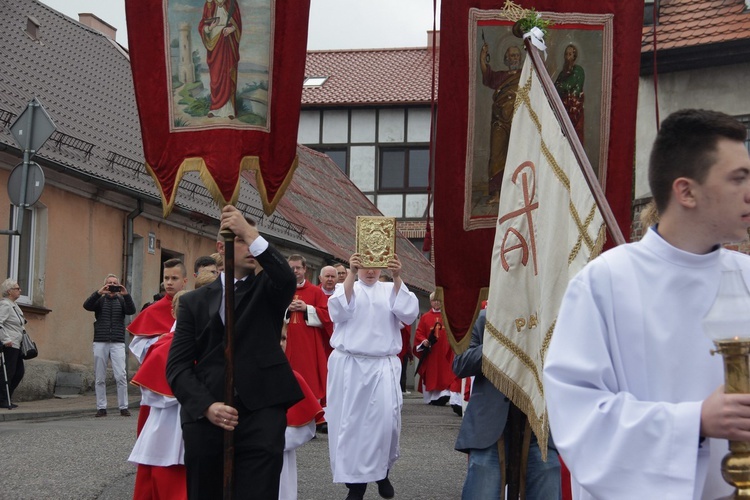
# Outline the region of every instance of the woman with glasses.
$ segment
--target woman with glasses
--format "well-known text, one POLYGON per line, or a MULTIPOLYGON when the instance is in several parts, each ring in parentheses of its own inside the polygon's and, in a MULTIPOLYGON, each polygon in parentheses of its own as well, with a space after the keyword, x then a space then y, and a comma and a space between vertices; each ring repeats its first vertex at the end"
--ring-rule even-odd
POLYGON ((0 302, 0 348, 4 356, 6 383, 2 388, 0 396, 0 408, 12 409, 17 407, 12 401, 13 392, 20 383, 25 373, 23 359, 21 352, 21 341, 26 321, 21 310, 16 302, 21 295, 21 289, 15 280, 9 278, 0 283, 0 294, 2 298, 0 302))

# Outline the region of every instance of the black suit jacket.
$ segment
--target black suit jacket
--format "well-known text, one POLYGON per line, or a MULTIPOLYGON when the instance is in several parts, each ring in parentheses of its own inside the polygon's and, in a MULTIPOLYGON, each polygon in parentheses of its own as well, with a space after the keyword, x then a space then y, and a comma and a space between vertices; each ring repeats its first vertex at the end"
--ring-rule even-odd
MULTIPOLYGON (((296 289, 296 280, 287 262, 277 250, 270 246, 255 258, 265 269, 258 276, 248 276, 249 283, 244 291, 235 293, 234 378, 235 390, 243 405, 250 410, 281 405, 288 407, 301 400, 303 396, 286 357, 280 346, 280 334, 285 310, 291 302, 296 289)), ((213 283, 181 296, 176 328, 167 363, 167 378, 175 396, 182 406, 181 419, 183 424, 199 419, 210 405, 218 401, 224 401, 224 326, 219 314, 223 296, 222 279, 217 279, 213 283)))

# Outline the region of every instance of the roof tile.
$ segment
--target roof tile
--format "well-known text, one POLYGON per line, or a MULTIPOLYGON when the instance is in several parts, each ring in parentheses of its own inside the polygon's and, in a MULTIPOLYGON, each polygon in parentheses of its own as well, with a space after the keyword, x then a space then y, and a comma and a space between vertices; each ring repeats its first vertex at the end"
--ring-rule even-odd
MULTIPOLYGON (((432 76, 432 52, 426 48, 403 48, 399 49, 375 49, 332 51, 308 51, 305 74, 309 77, 315 76, 328 77, 327 81, 319 88, 303 88, 302 105, 317 105, 354 104, 359 105, 401 103, 427 103, 431 102, 432 76)), ((437 66, 435 76, 435 91, 437 96, 437 66)))
MULTIPOLYGON (((745 10, 745 0, 662 0, 657 29, 657 47, 661 50, 687 47, 726 42, 733 40, 750 40, 750 12, 745 10)), ((651 52, 653 48, 653 26, 644 26, 642 32, 642 52, 651 52)))

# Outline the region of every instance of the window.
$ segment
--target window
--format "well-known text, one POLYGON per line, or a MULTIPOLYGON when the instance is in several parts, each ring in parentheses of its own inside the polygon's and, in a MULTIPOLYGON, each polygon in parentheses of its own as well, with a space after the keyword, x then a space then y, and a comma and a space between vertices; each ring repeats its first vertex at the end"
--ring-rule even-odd
POLYGON ((303 87, 308 88, 313 88, 320 87, 327 81, 328 77, 321 77, 316 76, 312 77, 306 77, 303 84, 303 87))
POLYGON ((331 149, 321 148, 323 149, 318 149, 318 151, 325 154, 330 157, 345 174, 347 174, 347 149, 331 149))
POLYGON ((651 26, 654 24, 655 16, 655 0, 645 0, 644 7, 644 26, 651 26))
POLYGON ((428 186, 429 158, 429 148, 381 148, 380 161, 380 179, 379 186, 381 190, 390 191, 422 191, 428 186))
MULTIPOLYGON (((24 303, 30 303, 33 295, 34 277, 35 234, 37 225, 35 208, 31 207, 24 210, 22 227, 20 236, 10 236, 10 276, 16 279, 21 289, 21 296, 20 301, 24 303)), ((17 228, 18 211, 19 207, 11 206, 11 227, 17 228)))

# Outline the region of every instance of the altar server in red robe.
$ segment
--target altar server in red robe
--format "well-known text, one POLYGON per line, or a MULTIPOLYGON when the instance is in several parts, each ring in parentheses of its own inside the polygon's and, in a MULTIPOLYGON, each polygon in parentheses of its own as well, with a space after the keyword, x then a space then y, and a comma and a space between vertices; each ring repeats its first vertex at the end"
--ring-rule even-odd
MULTIPOLYGON (((323 410, 320 404, 303 378, 298 372, 294 371, 295 376, 304 395, 303 399, 287 410, 287 426, 285 435, 284 461, 280 479, 279 500, 297 500, 297 480, 296 449, 315 437, 316 427, 316 421, 322 418, 323 410)), ((286 352, 287 342, 287 325, 283 326, 281 334, 281 348, 286 352)))
POLYGON ((462 404, 460 379, 452 372, 452 366, 454 355, 449 343, 447 335, 442 326, 441 301, 435 298, 434 291, 430 296, 431 310, 423 314, 419 321, 415 335, 414 346, 414 353, 420 360, 417 370, 420 380, 418 387, 419 391, 423 393, 424 403, 440 406, 444 406, 448 401, 457 413, 462 404))
MULTIPOLYGON (((150 410, 128 460, 137 465, 133 500, 151 500, 166 499, 179 500, 187 498, 186 470, 184 464, 184 447, 180 418, 180 407, 166 379, 166 363, 174 332, 174 323, 170 332, 161 336, 150 346, 147 356, 131 382, 141 388, 142 396, 142 403, 148 404, 150 410)), ((179 302, 179 297, 187 291, 178 291, 172 301, 172 315, 175 320, 179 302)))
POLYGON ((286 314, 288 342, 286 354, 293 370, 299 372, 303 377, 317 398, 322 401, 326 394, 327 370, 327 354, 326 345, 329 341, 328 331, 332 331, 332 326, 328 310, 328 298, 320 288, 310 283, 306 278, 307 267, 305 257, 293 253, 287 260, 297 280, 297 290, 286 314))

